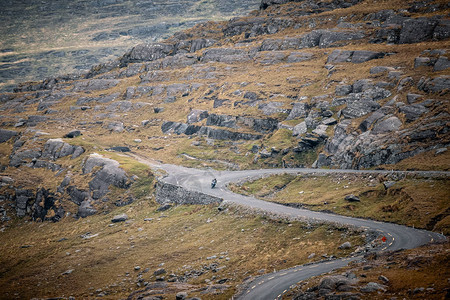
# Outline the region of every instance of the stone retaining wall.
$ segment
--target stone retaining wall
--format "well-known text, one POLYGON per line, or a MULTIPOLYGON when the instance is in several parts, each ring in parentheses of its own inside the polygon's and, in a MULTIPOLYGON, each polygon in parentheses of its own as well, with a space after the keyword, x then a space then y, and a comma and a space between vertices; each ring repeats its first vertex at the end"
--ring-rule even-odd
POLYGON ((224 200, 221 198, 205 194, 200 192, 187 190, 185 188, 161 181, 158 181, 156 187, 156 201, 161 204, 167 203, 182 204, 201 204, 203 205, 215 203, 220 203, 224 200))

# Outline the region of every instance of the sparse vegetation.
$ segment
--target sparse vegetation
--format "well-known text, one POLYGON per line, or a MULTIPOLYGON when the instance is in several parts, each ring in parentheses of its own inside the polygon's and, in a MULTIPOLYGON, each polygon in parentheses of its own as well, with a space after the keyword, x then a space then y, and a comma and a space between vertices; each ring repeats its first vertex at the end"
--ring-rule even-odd
MULTIPOLYGON (((126 213, 131 220, 124 223, 111 224, 113 213, 101 214, 78 220, 68 217, 58 223, 37 223, 15 220, 7 230, 2 233, 2 243, 0 247, 0 278, 1 299, 40 297, 94 297, 102 292, 109 298, 124 298, 137 288, 138 274, 142 274, 141 289, 145 282, 153 282, 156 278, 152 273, 161 267, 167 271, 166 280, 171 273, 181 278, 188 272, 192 272, 212 263, 217 263, 218 272, 208 271, 185 280, 192 285, 192 295, 200 295, 195 290, 206 285, 205 280, 218 281, 226 277, 229 288, 219 295, 201 295, 201 299, 229 299, 245 277, 285 268, 310 261, 306 258, 312 253, 345 256, 350 250, 339 250, 338 246, 347 240, 356 246, 364 241, 358 232, 347 231, 326 225, 310 227, 298 222, 275 221, 230 207, 228 212, 218 212, 215 206, 179 206, 163 213, 157 212, 153 201, 143 200, 129 206, 115 209, 114 214, 126 213), (140 266, 141 270, 134 270, 134 266, 140 266), (73 270, 70 274, 64 275, 67 270, 73 270), (206 259, 213 256, 217 258, 206 259)), ((165 297, 174 296, 166 293, 165 297)))
MULTIPOLYGON (((157 203, 154 193, 157 178, 167 175, 142 163, 145 159, 208 170, 238 170, 305 167, 363 169, 450 171, 449 99, 448 0, 416 1, 363 0, 350 8, 350 1, 305 1, 274 5, 241 18, 223 21, 237 12, 227 1, 140 1, 91 1, 93 5, 105 6, 114 15, 85 11, 86 0, 34 2, 27 9, 40 17, 16 18, 21 28, 4 27, 0 50, 0 76, 8 77, 0 83, 0 89, 20 78, 39 73, 66 74, 76 70, 66 61, 83 56, 76 69, 86 69, 122 54, 120 67, 96 66, 88 77, 64 76, 38 83, 25 83, 15 92, 0 95, 1 124, 0 163, 0 299, 62 297, 119 299, 145 296, 139 291, 153 285, 168 285, 155 293, 172 299, 179 290, 204 299, 230 299, 247 278, 332 256, 345 257, 367 242, 365 232, 347 228, 287 221, 237 206, 174 206, 157 203), (400 42, 401 30, 415 18, 426 18, 433 28, 423 40, 400 42), (84 152, 78 156, 42 156, 47 140, 61 138, 68 150, 80 145, 84 152), (157 41, 149 33, 165 38, 160 46, 149 45, 124 53, 139 42, 134 36, 143 35, 143 41, 157 41), (151 20, 159 7, 165 7, 163 21, 176 27, 156 26, 151 20), (77 12, 70 15, 45 10, 52 5, 62 10, 66 4, 77 12), (124 213, 130 218, 125 222, 112 223, 113 216, 124 213), (14 164, 10 164, 15 153, 29 151, 14 164), (71 138, 65 135, 76 128, 81 135, 71 138), (110 148, 117 147, 130 152, 128 157, 110 148), (351 241, 351 249, 341 250, 337 246, 351 241), (92 172, 83 171, 92 156, 92 172), (374 129, 387 120, 394 120, 378 131, 374 129), (355 40, 336 36, 342 33, 352 34, 355 40), (215 7, 221 10, 215 15, 206 14, 215 7), (46 208, 41 214, 32 221, 34 212, 46 208), (35 22, 53 24, 39 29, 35 22), (175 30, 193 27, 170 37, 175 30), (14 130, 12 138, 4 131, 14 130), (87 20, 76 14, 87 13, 87 20), (435 68, 440 59, 443 69, 435 68), (341 54, 345 59, 333 59, 341 54)), ((393 172, 386 175, 334 174, 278 175, 229 186, 233 191, 286 205, 413 226, 450 235, 449 176, 405 175, 393 172), (355 202, 344 200, 351 193, 355 202)), ((393 280, 388 293, 405 298, 418 280, 428 287, 435 281, 436 297, 444 295, 448 277, 447 244, 430 248, 429 255, 414 271, 385 261, 369 270, 356 271, 372 281, 384 269, 393 280)), ((4 9, 5 20, 10 21, 28 0, 4 9)), ((260 0, 230 1, 247 9, 260 0)), ((414 35, 424 28, 418 25, 405 30, 414 35)), ((400 261, 404 253, 392 253, 400 261)), ((385 299, 390 294, 373 295, 385 299)), ((306 288, 317 284, 314 278, 306 288)))
POLYGON ((382 221, 387 221, 450 234, 448 211, 448 200, 450 196, 450 192, 448 188, 449 180, 445 178, 417 178, 408 176, 395 182, 393 186, 386 190, 383 183, 389 177, 368 175, 364 176, 351 174, 327 175, 275 175, 241 184, 234 184, 230 186, 233 191, 248 195, 253 195, 268 201, 272 201, 285 204, 300 204, 306 208, 314 210, 329 211, 339 214, 355 217, 369 218, 382 221), (353 194, 360 198, 361 202, 351 202, 344 200, 345 196, 353 194))

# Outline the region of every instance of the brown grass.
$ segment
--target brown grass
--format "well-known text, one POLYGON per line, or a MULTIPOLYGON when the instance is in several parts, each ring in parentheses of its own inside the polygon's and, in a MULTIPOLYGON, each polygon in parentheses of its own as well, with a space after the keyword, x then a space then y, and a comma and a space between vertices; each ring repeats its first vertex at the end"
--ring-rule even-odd
POLYGON ((214 275, 217 279, 228 278, 231 289, 221 296, 201 295, 202 299, 228 299, 234 292, 236 287, 247 275, 256 275, 262 269, 267 272, 306 262, 310 253, 344 256, 349 252, 336 249, 343 241, 351 241, 353 246, 363 242, 357 234, 338 231, 329 226, 305 229, 303 224, 296 222, 273 221, 233 209, 228 213, 218 213, 216 207, 200 206, 181 206, 164 213, 157 213, 153 201, 141 201, 126 207, 120 208, 109 214, 101 214, 78 220, 67 218, 58 223, 28 223, 21 220, 14 221, 11 227, 0 233, 3 242, 0 246, 0 286, 3 292, 1 299, 63 296, 92 297, 98 294, 97 289, 105 290, 112 299, 123 298, 137 288, 135 281, 139 272, 133 270, 134 266, 149 268, 151 272, 142 274, 146 282, 155 280, 153 273, 163 262, 168 274, 182 275, 189 264, 194 270, 215 261, 226 268, 214 274, 209 272, 188 282, 199 287, 205 285, 205 279, 210 279, 214 275), (109 225, 113 214, 127 213, 132 221, 109 225), (206 260, 208 256, 224 254, 229 260, 222 259, 206 260), (99 235, 89 239, 83 239, 79 236, 87 232, 99 235), (75 271, 68 275, 60 275, 71 268, 75 271), (144 221, 145 217, 155 218, 149 222, 144 221))

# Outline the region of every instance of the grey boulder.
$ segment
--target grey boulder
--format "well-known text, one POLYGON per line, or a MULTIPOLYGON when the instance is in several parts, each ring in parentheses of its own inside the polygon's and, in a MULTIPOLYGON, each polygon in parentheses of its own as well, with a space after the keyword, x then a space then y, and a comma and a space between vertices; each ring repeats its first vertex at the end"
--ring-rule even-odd
POLYGON ((110 184, 111 185, 124 189, 126 189, 130 186, 129 180, 125 171, 119 167, 119 163, 116 161, 111 159, 105 158, 100 155, 94 153, 89 156, 84 165, 83 170, 83 174, 89 173, 93 171, 94 167, 100 167, 101 169, 93 174, 94 178, 89 182, 89 187, 92 193, 92 199, 99 199, 108 193, 110 184))
POLYGON ((304 121, 294 126, 293 131, 293 136, 296 136, 305 134, 307 131, 307 126, 305 121, 304 121))
POLYGON ((79 136, 82 135, 80 130, 74 130, 72 131, 71 131, 65 135, 63 136, 66 138, 74 138, 79 136))
POLYGON ((78 208, 78 213, 76 214, 80 217, 84 218, 88 216, 94 215, 97 211, 97 210, 92 207, 89 200, 83 200, 78 208))
POLYGON ((345 196, 345 200, 346 200, 350 202, 360 202, 360 198, 352 194, 345 196))
POLYGON ((18 132, 10 130, 2 129, 0 129, 0 143, 3 143, 7 141, 13 137, 19 134, 18 133, 18 132))
POLYGON ((72 155, 72 160, 78 157, 86 151, 80 146, 74 146, 64 142, 60 139, 48 139, 44 147, 44 150, 41 157, 53 160, 67 156, 72 155))
POLYGON ((373 134, 382 134, 391 132, 396 131, 398 131, 402 124, 402 122, 397 117, 393 116, 392 116, 380 122, 375 125, 372 131, 373 134))
POLYGON ((112 218, 111 222, 114 223, 123 222, 127 220, 128 220, 128 216, 125 214, 119 214, 121 215, 117 215, 112 218))

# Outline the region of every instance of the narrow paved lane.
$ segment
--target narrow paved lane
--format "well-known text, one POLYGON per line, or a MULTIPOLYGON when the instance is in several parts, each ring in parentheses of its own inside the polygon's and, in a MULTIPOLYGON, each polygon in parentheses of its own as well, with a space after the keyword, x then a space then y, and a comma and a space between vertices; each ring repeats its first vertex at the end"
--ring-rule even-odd
MULTIPOLYGON (((324 174, 341 173, 364 174, 388 174, 396 171, 374 170, 367 171, 357 170, 348 170, 296 169, 279 169, 232 171, 201 170, 166 164, 157 164, 134 154, 133 157, 155 168, 163 169, 168 174, 163 180, 167 182, 181 186, 188 189, 223 198, 224 202, 229 202, 269 213, 310 222, 326 222, 357 227, 370 231, 374 231, 386 237, 386 241, 379 250, 411 249, 420 246, 429 242, 446 240, 446 237, 440 234, 396 224, 349 217, 289 207, 233 193, 225 187, 228 183, 264 175, 285 173, 298 174, 324 174), (217 188, 211 189, 210 184, 213 178, 218 179, 217 188)), ((238 299, 278 299, 292 285, 309 277, 319 275, 347 265, 350 261, 360 259, 360 256, 318 263, 306 266, 300 266, 261 276, 254 280, 247 290, 238 299)), ((398 171, 402 174, 409 173, 433 176, 450 176, 450 172, 406 172, 398 171)))

